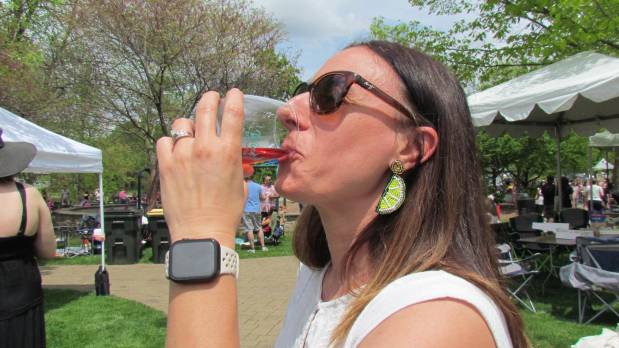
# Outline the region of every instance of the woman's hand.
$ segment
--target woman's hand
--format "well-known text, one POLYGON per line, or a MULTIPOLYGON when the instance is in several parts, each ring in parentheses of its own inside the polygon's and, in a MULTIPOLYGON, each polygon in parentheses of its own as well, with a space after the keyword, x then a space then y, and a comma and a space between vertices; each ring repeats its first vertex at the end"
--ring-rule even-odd
POLYGON ((243 120, 243 93, 237 89, 232 89, 226 95, 220 136, 216 135, 216 117, 220 99, 218 92, 208 92, 203 95, 197 105, 195 123, 189 119, 181 118, 174 121, 172 128, 175 132, 184 131, 194 136, 178 138, 175 143, 171 137, 162 137, 157 143, 157 154, 160 174, 162 203, 172 242, 182 239, 215 238, 223 245, 234 246, 234 237, 242 212, 244 200, 244 187, 241 154, 241 143, 243 120))

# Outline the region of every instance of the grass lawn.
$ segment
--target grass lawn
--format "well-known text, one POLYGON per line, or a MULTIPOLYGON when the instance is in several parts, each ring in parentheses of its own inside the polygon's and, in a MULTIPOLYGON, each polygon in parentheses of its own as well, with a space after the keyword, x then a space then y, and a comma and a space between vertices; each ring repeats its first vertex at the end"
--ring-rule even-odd
POLYGON ((280 244, 276 245, 266 245, 269 251, 262 251, 257 240, 255 241, 256 249, 255 253, 250 253, 248 249, 241 248, 238 244, 235 249, 239 253, 239 257, 242 259, 257 258, 264 257, 285 256, 289 256, 293 255, 292 248, 292 235, 289 231, 285 235, 280 238, 280 244))
MULTIPOLYGON (((101 263, 101 255, 85 255, 87 256, 64 257, 58 257, 53 259, 45 260, 39 260, 39 265, 43 266, 62 265, 92 265, 101 263)), ((152 248, 148 247, 143 249, 142 257, 140 258, 139 263, 152 263, 152 248)))
MULTIPOLYGON (((591 324, 578 324, 577 294, 576 290, 568 288, 562 285, 559 280, 553 277, 547 282, 543 296, 540 290, 545 275, 541 273, 529 288, 531 295, 538 313, 533 313, 524 309, 520 311, 524 320, 527 334, 535 348, 569 347, 577 342, 579 338, 586 336, 599 335, 604 327, 614 330, 619 320, 611 313, 605 313, 599 317, 591 324)), ((599 308, 594 305, 594 309, 599 308)))
MULTIPOLYGON (((113 297, 102 297, 66 290, 46 290, 46 312, 48 344, 52 347, 163 347, 165 332, 165 317, 163 313, 138 303, 113 297)), ((524 320, 526 332, 535 348, 569 347, 584 336, 599 335, 604 327, 614 330, 619 320, 611 313, 606 313, 595 320, 594 324, 585 325, 577 323, 577 291, 562 285, 558 279, 551 277, 547 283, 543 295, 541 291, 544 273, 537 276, 529 287, 530 293, 538 312, 532 313, 525 309, 520 310, 524 320)), ((269 246, 269 251, 265 252, 258 250, 253 254, 237 246, 241 259, 292 255, 291 245, 292 235, 288 231, 278 246, 269 246)), ((70 259, 47 261, 47 265, 100 263, 100 256, 83 256, 70 259)), ((151 262, 152 249, 146 248, 140 262, 151 262)), ((566 257, 557 258, 557 264, 567 264, 566 257)))
POLYGON ((45 312, 47 345, 51 348, 65 348, 82 347, 86 348, 109 347, 163 347, 165 339, 166 319, 165 314, 139 303, 111 296, 101 297, 71 290, 45 289, 45 312))

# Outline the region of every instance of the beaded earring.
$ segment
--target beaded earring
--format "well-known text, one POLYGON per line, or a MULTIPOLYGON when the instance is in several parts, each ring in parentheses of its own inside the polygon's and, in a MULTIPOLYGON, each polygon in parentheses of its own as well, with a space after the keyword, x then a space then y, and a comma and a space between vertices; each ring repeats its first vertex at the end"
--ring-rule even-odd
POLYGON ((400 175, 404 172, 404 168, 403 163, 399 160, 395 160, 389 165, 392 172, 392 175, 387 185, 384 190, 380 200, 376 208, 376 212, 380 215, 390 214, 400 208, 403 203, 405 198, 406 186, 404 180, 400 175))

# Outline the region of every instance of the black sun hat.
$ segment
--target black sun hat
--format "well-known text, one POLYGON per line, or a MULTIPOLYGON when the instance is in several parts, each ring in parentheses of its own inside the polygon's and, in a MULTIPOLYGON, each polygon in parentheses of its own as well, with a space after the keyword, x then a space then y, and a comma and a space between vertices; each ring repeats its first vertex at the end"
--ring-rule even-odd
POLYGON ((2 130, 0 127, 0 178, 15 175, 26 169, 37 153, 37 149, 33 144, 25 142, 4 142, 2 139, 2 130))

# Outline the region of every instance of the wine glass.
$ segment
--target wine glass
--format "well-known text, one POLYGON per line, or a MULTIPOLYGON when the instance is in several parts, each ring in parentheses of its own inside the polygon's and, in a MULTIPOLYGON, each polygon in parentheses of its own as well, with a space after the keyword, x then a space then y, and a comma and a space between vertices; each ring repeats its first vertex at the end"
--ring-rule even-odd
POLYGON ((277 109, 286 103, 266 97, 251 95, 244 95, 244 111, 245 115, 244 119, 242 145, 242 159, 244 164, 254 164, 271 160, 275 160, 282 157, 287 153, 281 147, 281 142, 287 132, 276 116, 277 109))

